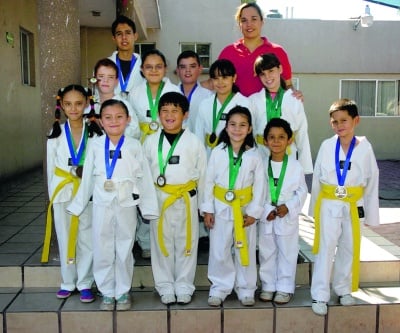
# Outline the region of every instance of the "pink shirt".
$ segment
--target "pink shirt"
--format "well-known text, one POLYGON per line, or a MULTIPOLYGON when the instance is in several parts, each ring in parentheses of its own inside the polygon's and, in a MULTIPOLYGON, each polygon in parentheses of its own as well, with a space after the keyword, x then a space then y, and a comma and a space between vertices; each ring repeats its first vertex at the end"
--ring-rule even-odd
POLYGON ((218 58, 221 59, 229 59, 234 65, 237 72, 237 77, 236 84, 239 88, 241 93, 246 96, 248 96, 261 90, 263 86, 261 82, 254 72, 254 62, 258 56, 267 53, 272 53, 277 56, 283 68, 282 77, 286 80, 291 79, 292 74, 291 71, 291 66, 287 55, 282 46, 269 42, 266 37, 262 37, 264 43, 252 52, 245 46, 242 39, 240 39, 234 43, 227 46, 222 50, 218 58))

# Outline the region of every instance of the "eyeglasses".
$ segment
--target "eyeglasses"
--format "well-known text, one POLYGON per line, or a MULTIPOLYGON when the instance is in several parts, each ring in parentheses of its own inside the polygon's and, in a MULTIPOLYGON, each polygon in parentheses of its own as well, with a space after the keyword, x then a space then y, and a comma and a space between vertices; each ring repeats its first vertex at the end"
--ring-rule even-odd
POLYGON ((159 71, 165 68, 165 66, 160 64, 154 66, 150 65, 144 65, 143 68, 145 71, 153 71, 151 70, 159 71))

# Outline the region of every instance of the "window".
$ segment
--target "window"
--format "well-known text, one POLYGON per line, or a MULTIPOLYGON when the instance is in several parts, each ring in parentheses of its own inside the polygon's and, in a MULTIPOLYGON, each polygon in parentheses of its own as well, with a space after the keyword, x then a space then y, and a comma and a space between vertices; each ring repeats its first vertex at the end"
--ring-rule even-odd
POLYGON ((341 80, 340 94, 342 98, 348 98, 353 100, 357 103, 359 110, 361 116, 370 116, 374 117, 389 116, 400 116, 399 109, 400 101, 399 94, 400 80, 341 80))
POLYGON ((24 85, 35 86, 35 69, 34 46, 34 37, 32 33, 24 29, 20 28, 20 37, 21 59, 21 80, 24 85))
POLYGON ((210 49, 211 44, 199 43, 181 43, 180 46, 180 52, 187 51, 185 50, 190 50, 196 52, 199 56, 201 65, 203 66, 203 69, 208 70, 210 66, 210 49))
POLYGON ((156 44, 154 43, 135 43, 134 50, 134 52, 139 54, 142 55, 147 52, 156 48, 156 44))

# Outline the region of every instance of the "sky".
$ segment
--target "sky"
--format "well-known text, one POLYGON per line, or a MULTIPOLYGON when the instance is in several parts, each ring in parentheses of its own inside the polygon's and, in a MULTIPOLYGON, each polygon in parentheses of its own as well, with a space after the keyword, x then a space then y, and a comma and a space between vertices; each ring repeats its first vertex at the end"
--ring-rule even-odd
POLYGON ((400 20, 400 10, 361 0, 256 0, 266 14, 271 9, 278 9, 283 16, 283 18, 291 18, 291 9, 293 6, 293 18, 304 18, 330 20, 342 20, 360 16, 364 13, 366 5, 369 5, 371 14, 376 21, 385 20, 400 20))

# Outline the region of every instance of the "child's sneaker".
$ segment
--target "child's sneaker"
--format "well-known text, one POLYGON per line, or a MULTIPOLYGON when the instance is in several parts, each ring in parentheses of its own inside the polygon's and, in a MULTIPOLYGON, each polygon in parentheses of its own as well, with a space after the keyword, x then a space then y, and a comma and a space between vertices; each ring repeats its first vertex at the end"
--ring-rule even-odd
POLYGON ((356 304, 356 300, 353 298, 351 294, 345 294, 347 295, 339 296, 339 301, 341 305, 346 306, 350 306, 356 304))
POLYGON ((174 294, 166 294, 161 296, 161 302, 166 305, 172 304, 176 302, 176 299, 174 294))
POLYGON ((115 301, 113 297, 111 297, 103 296, 102 302, 101 302, 100 306, 100 310, 109 311, 115 310, 114 309, 114 305, 115 301))
POLYGON ((255 303, 255 301, 253 297, 244 297, 244 298, 240 300, 242 305, 245 306, 253 306, 255 303))
POLYGON ((264 290, 260 293, 259 298, 260 300, 264 302, 268 302, 272 301, 274 294, 274 292, 270 291, 264 291, 264 290))
POLYGON ((56 297, 60 299, 65 299, 69 297, 70 297, 72 292, 68 290, 61 289, 57 292, 56 297))
POLYGON ((284 304, 288 303, 291 299, 292 298, 292 294, 278 291, 275 296, 274 298, 274 302, 277 304, 284 304))
POLYGON ((313 300, 312 305, 312 309, 314 313, 318 315, 323 316, 327 314, 327 304, 326 302, 313 300))
POLYGON ((222 301, 222 299, 218 297, 214 296, 209 296, 208 301, 208 305, 213 307, 217 307, 221 305, 222 301))
POLYGON ((189 294, 180 294, 182 295, 177 295, 177 303, 183 305, 183 304, 187 304, 191 302, 192 296, 189 294))
POLYGON ((116 309, 118 310, 125 311, 130 309, 131 307, 131 298, 129 293, 126 293, 117 299, 116 309))
POLYGON ((80 292, 80 301, 83 303, 89 303, 94 301, 95 299, 95 297, 91 290, 92 289, 82 289, 80 292))

